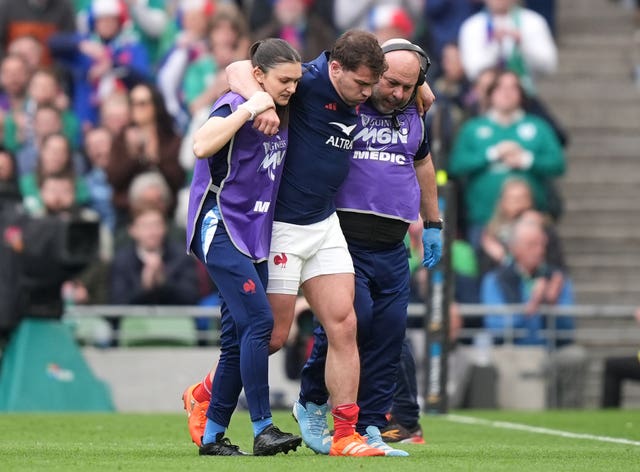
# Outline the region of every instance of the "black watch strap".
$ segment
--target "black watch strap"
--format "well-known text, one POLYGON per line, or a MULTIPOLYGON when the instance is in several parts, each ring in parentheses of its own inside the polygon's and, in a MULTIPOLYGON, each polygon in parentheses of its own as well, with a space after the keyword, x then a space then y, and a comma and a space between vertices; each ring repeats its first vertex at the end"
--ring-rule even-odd
POLYGON ((442 230, 443 228, 443 221, 444 220, 440 219, 436 221, 424 221, 423 225, 425 229, 434 228, 442 230))

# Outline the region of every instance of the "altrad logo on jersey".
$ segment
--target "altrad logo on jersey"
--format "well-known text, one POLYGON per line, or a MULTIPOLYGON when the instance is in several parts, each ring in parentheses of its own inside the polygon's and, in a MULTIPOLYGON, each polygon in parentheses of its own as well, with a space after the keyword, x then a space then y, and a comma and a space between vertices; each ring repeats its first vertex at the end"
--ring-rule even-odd
POLYGON ((339 128, 346 136, 350 136, 350 135, 357 125, 356 124, 350 125, 346 125, 342 123, 338 122, 330 122, 329 124, 333 125, 339 128))
POLYGON ((338 122, 329 122, 329 124, 336 126, 343 134, 347 136, 346 138, 338 136, 330 136, 325 143, 337 148, 341 149, 350 150, 353 148, 353 140, 349 137, 357 125, 356 124, 350 125, 346 125, 342 123, 338 122))

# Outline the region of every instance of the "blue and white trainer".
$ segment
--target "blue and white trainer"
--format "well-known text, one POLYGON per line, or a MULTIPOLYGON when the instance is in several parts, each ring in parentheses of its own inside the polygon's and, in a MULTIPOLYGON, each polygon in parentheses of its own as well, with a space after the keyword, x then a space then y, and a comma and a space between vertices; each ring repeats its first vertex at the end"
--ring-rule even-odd
POLYGON ((331 447, 332 439, 328 426, 327 419, 327 412, 328 408, 327 404, 321 405, 317 405, 311 402, 306 402, 306 409, 297 400, 293 406, 293 415, 298 423, 304 443, 316 453, 328 455, 331 447))
POLYGON ((382 439, 380 431, 376 426, 368 426, 366 429, 365 439, 366 439, 368 445, 377 449, 382 450, 385 454, 385 456, 389 456, 404 457, 409 456, 409 453, 403 450, 393 448, 384 442, 382 439))

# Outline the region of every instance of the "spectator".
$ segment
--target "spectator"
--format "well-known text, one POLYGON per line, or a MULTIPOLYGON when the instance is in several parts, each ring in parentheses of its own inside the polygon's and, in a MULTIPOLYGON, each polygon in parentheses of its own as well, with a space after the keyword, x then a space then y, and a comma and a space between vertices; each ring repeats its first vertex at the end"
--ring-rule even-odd
POLYGON ((566 271, 566 267, 559 237, 548 216, 535 210, 531 190, 527 182, 519 178, 510 178, 504 182, 499 200, 493 215, 483 232, 481 243, 480 261, 481 273, 485 273, 508 261, 508 249, 507 245, 514 223, 522 218, 542 226, 545 230, 548 241, 545 260, 547 264, 566 271))
POLYGON ((55 34, 49 40, 50 49, 55 58, 71 70, 73 83, 73 101, 74 109, 84 127, 97 124, 99 105, 115 90, 122 88, 131 89, 135 84, 147 80, 151 75, 151 65, 146 50, 135 34, 126 23, 126 5, 118 0, 93 0, 91 6, 92 12, 91 33, 55 34))
POLYGON ((335 39, 335 32, 332 27, 322 16, 308 14, 312 4, 304 0, 274 0, 270 20, 252 35, 256 40, 272 37, 277 37, 285 40, 300 52, 302 59, 306 61, 316 57, 329 44, 335 39))
MULTIPOLYGON (((253 32, 261 30, 267 24, 271 21, 274 16, 274 0, 252 0, 248 6, 248 15, 249 29, 253 32)), ((317 18, 321 23, 329 26, 332 30, 336 30, 333 20, 334 1, 311 1, 307 2, 307 14, 309 18, 317 18)))
POLYGON ((110 95, 107 99, 103 101, 100 107, 100 125, 109 130, 113 137, 119 136, 131 122, 131 109, 127 92, 117 91, 110 95))
POLYGON ((487 265, 490 269, 507 262, 508 254, 507 244, 514 223, 521 214, 526 210, 533 208, 533 198, 530 187, 526 181, 519 178, 510 178, 503 183, 499 199, 492 216, 482 233, 481 246, 481 252, 488 258, 487 265))
POLYGON ((432 153, 436 161, 438 168, 446 168, 449 155, 459 128, 466 117, 465 97, 469 89, 469 84, 465 77, 460 58, 459 50, 456 44, 450 43, 445 45, 442 52, 441 75, 434 83, 433 89, 437 99, 433 106, 429 109, 428 122, 432 153))
POLYGON ((46 136, 42 142, 42 148, 37 163, 35 172, 25 174, 20 179, 19 183, 25 206, 28 212, 34 215, 39 215, 48 211, 47 203, 39 191, 47 176, 63 173, 72 178, 75 184, 72 194, 74 199, 72 202, 74 207, 83 207, 89 202, 89 194, 86 181, 74 172, 71 147, 67 138, 62 133, 53 133, 46 136))
POLYGON ((30 231, 41 233, 31 239, 34 243, 26 264, 27 282, 32 310, 45 310, 48 316, 62 314, 63 306, 62 288, 66 281, 71 279, 82 270, 95 260, 100 246, 98 216, 92 211, 77 205, 78 198, 75 193, 77 186, 73 172, 67 169, 44 174, 39 182, 38 192, 42 200, 42 212, 30 221, 36 224, 30 231), (68 236, 61 239, 59 231, 63 228, 64 234, 68 236), (75 245, 70 241, 81 236, 82 244, 77 239, 75 245))
POLYGON ((533 221, 529 218, 521 217, 514 226, 509 242, 511 262, 485 275, 482 282, 481 302, 489 305, 512 304, 524 304, 523 312, 505 316, 489 313, 484 319, 484 325, 493 336, 495 342, 500 343, 504 340, 520 346, 545 346, 549 351, 548 356, 541 366, 547 375, 547 406, 552 407, 566 407, 579 408, 583 406, 584 385, 587 366, 585 349, 573 343, 574 319, 568 315, 551 316, 541 312, 540 306, 544 304, 554 306, 573 306, 572 282, 563 271, 545 263, 545 254, 547 243, 545 231, 538 221, 533 221))
POLYGON ((135 304, 153 304, 186 305, 196 304, 199 298, 195 261, 185 253, 182 245, 167 238, 167 228, 165 215, 157 207, 137 208, 128 231, 133 241, 115 252, 111 273, 111 303, 120 305, 135 304))
MULTIPOLYGON (((181 140, 174 130, 173 122, 164 105, 162 97, 156 88, 148 84, 139 84, 131 90, 129 95, 131 107, 131 123, 113 142, 111 159, 107 168, 108 177, 113 189, 113 200, 117 215, 117 226, 121 226, 128 219, 129 205, 127 194, 129 187, 136 176, 146 171, 157 170, 163 175, 171 189, 173 202, 178 191, 185 183, 185 174, 178 161, 178 154, 181 140)), ((173 203, 169 214, 169 218, 173 213, 173 203)))
POLYGON ((481 71, 490 67, 503 67, 516 73, 527 91, 533 95, 534 89, 534 77, 539 74, 548 74, 555 71, 557 63, 557 50, 549 28, 543 17, 533 11, 516 5, 516 0, 486 0, 486 10, 475 14, 464 21, 460 28, 459 43, 464 68, 469 79, 474 80, 481 71))
POLYGON ((81 139, 81 131, 79 122, 76 116, 68 109, 69 99, 62 89, 57 76, 52 69, 38 68, 32 74, 28 87, 27 102, 23 111, 6 114, 4 132, 5 144, 8 148, 15 150, 34 134, 33 126, 36 109, 46 106, 53 107, 59 111, 63 131, 72 144, 74 149, 78 149, 81 139))
POLYGON ((547 241, 546 261, 547 265, 560 268, 565 274, 568 270, 565 259, 560 237, 553 222, 548 214, 543 213, 532 208, 522 211, 519 220, 528 221, 540 225, 545 231, 547 237, 547 241))
POLYGON ((127 196, 129 203, 129 208, 134 212, 148 206, 160 209, 167 216, 173 203, 172 198, 171 190, 164 177, 158 171, 147 171, 136 176, 129 187, 127 196))
POLYGON ((424 3, 420 0, 335 0, 333 7, 333 21, 336 28, 339 32, 354 28, 372 31, 376 29, 373 23, 374 19, 371 14, 378 6, 387 5, 403 8, 406 15, 410 18, 416 18, 421 17, 424 3))
POLYGON ((64 133, 68 138, 75 150, 79 147, 81 142, 81 132, 79 120, 75 114, 69 109, 69 98, 62 88, 62 84, 55 72, 51 69, 46 69, 41 68, 34 71, 29 83, 28 94, 31 109, 35 109, 41 106, 47 105, 56 107, 60 111, 64 133))
POLYGON ((415 26, 413 21, 408 11, 401 5, 385 5, 377 5, 372 8, 369 15, 368 30, 372 32, 378 39, 381 44, 391 39, 398 38, 409 40, 413 39, 415 26))
POLYGON ((45 105, 36 110, 33 117, 33 123, 31 126, 27 121, 27 113, 15 114, 15 126, 17 138, 23 141, 16 153, 18 168, 18 174, 21 176, 35 171, 44 138, 49 135, 55 133, 62 133, 62 122, 61 115, 58 109, 54 107, 45 105), (25 133, 25 136, 20 136, 20 133, 25 133))
POLYGON ((514 226, 509 241, 510 262, 485 275, 482 282, 481 295, 482 303, 490 305, 513 304, 525 304, 524 312, 508 316, 489 314, 484 319, 484 326, 491 331, 498 343, 507 337, 505 331, 514 330, 525 330, 521 333, 513 333, 513 343, 519 345, 545 345, 551 347, 569 344, 575 321, 569 316, 560 316, 550 318, 540 312, 540 306, 544 304, 565 306, 573 304, 573 294, 571 281, 556 268, 546 265, 545 261, 547 242, 547 238, 543 228, 539 224, 520 219, 514 226), (556 330, 556 339, 542 335, 545 330, 556 330), (548 323, 552 319, 556 321, 553 327, 548 323))
MULTIPOLYGON (((247 57, 248 51, 248 33, 244 19, 240 11, 232 5, 217 8, 216 13, 211 19, 208 29, 209 52, 188 66, 183 85, 183 95, 191 117, 182 146, 180 153, 180 164, 191 175, 195 164, 195 158, 193 154, 193 134, 208 118, 210 105, 228 88, 225 67, 234 60, 247 57)), ((182 191, 180 198, 178 215, 185 221, 188 196, 187 191, 182 191)))
POLYGON ((488 94, 488 90, 492 83, 494 82, 499 71, 497 68, 489 68, 482 71, 472 83, 470 89, 465 96, 464 101, 467 117, 476 117, 484 114, 489 110, 490 106, 488 94))
POLYGON ((548 216, 534 209, 531 190, 527 182, 519 178, 510 178, 504 182, 499 199, 493 214, 482 234, 480 246, 478 253, 478 261, 480 276, 510 262, 510 255, 508 249, 508 244, 515 223, 521 220, 527 220, 544 228, 547 238, 547 245, 545 261, 548 266, 556 267, 566 272, 566 266, 559 236, 548 216))
POLYGON ((29 35, 37 39, 44 47, 43 63, 39 65, 50 65, 51 60, 47 46, 47 42, 51 35, 60 32, 73 32, 76 28, 74 11, 70 0, 27 0, 23 1, 3 0, 0 3, 0 44, 4 53, 7 46, 15 39, 22 36, 29 35))
POLYGON ((77 203, 76 189, 77 185, 74 173, 67 168, 56 171, 52 171, 42 175, 39 181, 38 192, 42 202, 42 210, 38 216, 45 216, 57 215, 65 218, 69 218, 80 214, 91 215, 92 220, 98 219, 93 213, 84 211, 77 203))
MULTIPOLYGON (((158 60, 163 51, 164 39, 171 22, 169 7, 167 0, 119 0, 123 5, 124 18, 139 38, 153 64, 158 60)), ((92 0, 75 0, 77 22, 79 31, 83 33, 91 32, 92 24, 95 20, 95 14, 92 10, 92 0)))
POLYGON ((206 109, 228 88, 225 69, 227 65, 236 60, 246 59, 248 57, 249 43, 248 29, 242 12, 231 4, 219 6, 210 21, 207 33, 209 49, 209 53, 190 65, 187 69, 184 80, 183 89, 184 98, 192 116, 202 109, 206 109))
MULTIPOLYGON (((626 380, 631 380, 640 381, 640 351, 637 354, 626 357, 609 357, 605 359, 604 364, 602 395, 601 404, 602 408, 617 408, 621 407, 622 401, 622 383, 626 380)), ((640 324, 640 308, 637 308, 634 314, 636 321, 640 324)))
POLYGON ((215 3, 209 0, 184 0, 179 4, 178 15, 180 29, 175 35, 172 46, 158 68, 158 86, 164 98, 167 109, 174 119, 180 130, 184 130, 189 125, 189 113, 182 92, 184 75, 189 65, 207 55, 207 29, 208 23, 215 9, 215 3))
MULTIPOLYGON (((502 69, 494 67, 485 70, 481 72, 472 84, 471 88, 467 93, 464 99, 467 117, 473 117, 478 116, 487 112, 490 105, 487 91, 496 76, 502 69)), ((540 117, 550 125, 557 136, 562 147, 566 147, 569 141, 569 137, 567 132, 548 109, 539 96, 527 95, 523 103, 523 107, 526 112, 532 115, 540 117)))
MULTIPOLYGON (((132 181, 127 193, 127 197, 129 204, 129 210, 131 214, 145 207, 152 207, 157 208, 163 212, 167 221, 168 231, 169 238, 173 241, 183 242, 185 237, 185 230, 184 226, 179 226, 172 222, 169 216, 174 203, 172 191, 163 175, 156 171, 152 170, 137 175, 132 181)), ((125 226, 116 228, 116 237, 115 246, 118 248, 128 241, 128 235, 125 226)))
POLYGON ((109 163, 112 139, 111 133, 105 127, 98 127, 86 131, 84 151, 91 168, 84 176, 88 189, 89 199, 87 206, 96 213, 101 223, 101 229, 100 254, 86 268, 71 279, 65 281, 62 287, 63 298, 66 303, 75 304, 104 304, 108 303, 109 274, 111 261, 113 254, 115 219, 115 211, 112 204, 112 190, 107 178, 105 168, 109 163))
POLYGON ((43 56, 45 49, 43 44, 33 35, 23 35, 15 38, 8 44, 7 51, 7 55, 16 55, 22 57, 26 63, 30 72, 33 73, 37 69, 43 66, 44 61, 43 56))
POLYGON ((112 136, 108 129, 104 127, 97 127, 88 131, 85 136, 85 153, 87 158, 91 165, 91 169, 84 175, 89 189, 90 197, 89 207, 98 213, 101 221, 112 233, 115 231, 116 219, 115 210, 113 206, 113 191, 109 182, 106 171, 111 158, 112 136))
POLYGON ((484 2, 481 0, 430 0, 426 2, 424 13, 429 39, 429 51, 434 62, 438 66, 442 63, 443 57, 443 50, 447 44, 457 44, 460 27, 467 18, 481 9, 484 2))
POLYGON ((27 96, 27 89, 30 78, 29 67, 27 63, 23 57, 18 55, 7 55, 2 60, 0 67, 0 111, 5 112, 23 112, 27 96))
POLYGON ((124 0, 127 5, 133 24, 134 30, 139 36, 142 44, 147 51, 148 56, 152 65, 156 65, 165 51, 163 49, 166 32, 170 25, 171 19, 169 12, 167 10, 168 4, 167 0, 124 0))
POLYGON ((467 238, 474 248, 478 248, 483 227, 488 222, 495 207, 504 181, 515 176, 525 179, 532 189, 536 208, 544 212, 548 207, 546 196, 546 179, 563 174, 565 167, 564 155, 556 136, 550 126, 540 118, 524 113, 522 105, 524 95, 517 76, 512 72, 504 71, 498 74, 488 91, 490 109, 485 115, 467 121, 463 126, 456 140, 449 164, 449 173, 464 184, 464 210, 466 214, 467 238))

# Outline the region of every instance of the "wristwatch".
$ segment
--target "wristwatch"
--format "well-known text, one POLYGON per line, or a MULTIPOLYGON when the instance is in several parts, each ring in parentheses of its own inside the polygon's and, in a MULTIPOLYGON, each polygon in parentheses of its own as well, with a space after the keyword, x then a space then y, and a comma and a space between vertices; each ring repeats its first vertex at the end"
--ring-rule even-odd
POLYGON ((425 230, 426 229, 434 228, 442 230, 443 228, 444 223, 442 218, 440 218, 436 221, 424 221, 423 225, 425 230))

